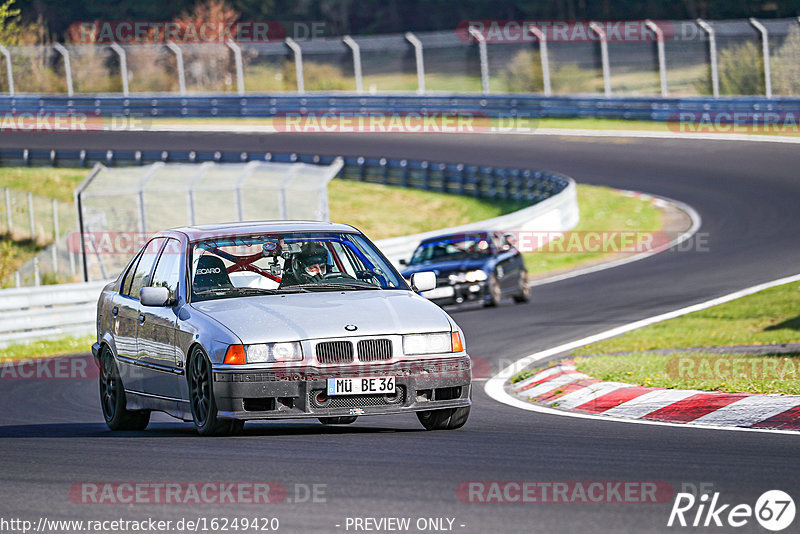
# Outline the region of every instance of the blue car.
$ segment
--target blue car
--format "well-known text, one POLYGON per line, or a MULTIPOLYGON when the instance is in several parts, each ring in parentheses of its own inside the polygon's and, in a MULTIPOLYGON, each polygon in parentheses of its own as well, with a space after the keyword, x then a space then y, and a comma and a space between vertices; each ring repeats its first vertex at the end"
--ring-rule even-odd
POLYGON ((409 261, 401 260, 400 264, 406 267, 401 274, 407 279, 416 272, 433 271, 437 276, 437 285, 435 289, 420 294, 440 305, 457 304, 468 301, 480 302, 485 306, 497 306, 503 298, 510 297, 517 303, 527 302, 530 298, 530 287, 522 255, 514 246, 513 235, 492 231, 477 231, 473 232, 442 235, 429 238, 420 243, 409 261))

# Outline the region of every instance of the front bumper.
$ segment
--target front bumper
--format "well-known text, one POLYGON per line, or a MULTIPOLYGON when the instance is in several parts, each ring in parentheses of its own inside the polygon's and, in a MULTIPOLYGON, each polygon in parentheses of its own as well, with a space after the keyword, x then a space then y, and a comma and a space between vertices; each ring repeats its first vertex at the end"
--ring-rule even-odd
POLYGON ((214 391, 219 417, 246 420, 365 415, 384 415, 444 408, 471 406, 471 362, 468 355, 456 358, 418 360, 381 364, 342 365, 329 368, 296 367, 277 370, 252 370, 246 371, 214 370, 214 391), (393 396, 379 395, 350 395, 324 396, 326 401, 320 402, 320 393, 326 390, 328 377, 395 376, 397 394, 393 396))
POLYGON ((487 281, 471 282, 462 282, 451 284, 448 282, 437 283, 437 287, 453 287, 453 295, 439 298, 430 298, 431 301, 439 305, 457 304, 469 301, 483 301, 489 296, 487 281))

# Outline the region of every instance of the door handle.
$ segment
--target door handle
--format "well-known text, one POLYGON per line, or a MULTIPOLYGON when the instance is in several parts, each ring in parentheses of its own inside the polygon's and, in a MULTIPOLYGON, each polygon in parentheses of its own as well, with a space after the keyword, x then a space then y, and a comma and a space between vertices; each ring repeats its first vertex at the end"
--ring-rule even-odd
POLYGON ((144 324, 145 320, 145 316, 142 314, 140 314, 139 317, 139 325, 144 324))
POLYGON ((111 311, 112 311, 112 315, 115 319, 117 317, 119 310, 118 306, 114 306, 111 311))

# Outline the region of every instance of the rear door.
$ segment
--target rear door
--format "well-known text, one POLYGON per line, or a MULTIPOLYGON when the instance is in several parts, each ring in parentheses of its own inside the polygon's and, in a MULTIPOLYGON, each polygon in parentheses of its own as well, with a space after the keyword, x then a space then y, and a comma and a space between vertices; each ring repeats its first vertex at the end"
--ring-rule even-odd
POLYGON ((121 284, 119 292, 113 296, 112 300, 110 324, 119 363, 119 368, 125 387, 132 390, 141 391, 141 376, 135 364, 137 353, 137 345, 136 341, 138 314, 138 300, 131 297, 130 293, 133 279, 142 254, 141 250, 131 263, 121 284))
POLYGON ((148 285, 155 287, 167 287, 174 305, 158 307, 140 305, 139 310, 138 341, 138 353, 137 358, 145 373, 144 392, 161 397, 178 398, 178 376, 182 374, 183 360, 176 351, 175 343, 178 308, 178 289, 184 254, 180 242, 170 237, 166 242, 148 285))

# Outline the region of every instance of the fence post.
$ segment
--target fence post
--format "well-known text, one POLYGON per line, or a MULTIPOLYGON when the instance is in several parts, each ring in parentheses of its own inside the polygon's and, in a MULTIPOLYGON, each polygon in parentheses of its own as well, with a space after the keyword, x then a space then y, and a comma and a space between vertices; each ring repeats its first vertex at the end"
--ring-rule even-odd
POLYGON ((709 54, 711 67, 712 87, 712 93, 714 98, 719 98, 719 83, 716 46, 715 33, 712 27, 707 22, 702 19, 698 18, 696 23, 708 34, 709 42, 709 54))
POLYGON ((595 22, 591 22, 589 26, 598 36, 600 40, 602 69, 604 84, 604 94, 607 98, 611 96, 611 87, 609 62, 606 33, 599 24, 595 22))
POLYGON ((361 63, 360 48, 357 42, 353 38, 348 35, 343 37, 343 42, 352 50, 354 71, 356 89, 357 93, 362 93, 363 91, 362 68, 361 63))
POLYGON ((179 86, 179 91, 180 95, 185 95, 186 93, 185 75, 184 70, 184 65, 182 51, 178 45, 172 41, 169 41, 166 46, 172 51, 174 52, 176 56, 179 86))
POLYGON ((234 41, 228 39, 226 42, 227 46, 233 51, 234 55, 236 73, 237 83, 237 91, 239 95, 245 95, 245 89, 243 71, 243 63, 241 49, 234 41))
POLYGON ((27 202, 28 206, 29 218, 30 232, 31 240, 35 240, 35 222, 33 206, 33 196, 31 192, 27 192, 27 202))
POLYGON ((118 43, 114 42, 115 43, 111 43, 110 48, 118 54, 120 65, 120 72, 123 90, 123 96, 128 96, 129 94, 128 76, 126 52, 118 43))
POLYGON ((422 42, 411 32, 406 32, 405 37, 412 45, 415 51, 415 59, 418 83, 417 94, 424 95, 426 91, 425 84, 425 74, 422 42))
POLYGON ((488 62, 488 58, 485 39, 481 33, 477 28, 471 27, 469 29, 470 35, 477 40, 479 47, 481 74, 481 78, 482 94, 489 94, 489 81, 488 62))
POLYGON ((297 83, 297 90, 299 94, 304 94, 304 78, 303 74, 302 51, 301 47, 290 37, 286 37, 285 42, 293 53, 295 64, 297 83))
POLYGON ((35 256, 33 261, 34 275, 34 285, 37 287, 41 285, 40 266, 39 258, 35 256))
POLYGON ((14 96, 15 92, 14 85, 13 73, 11 55, 8 49, 4 46, 0 44, 0 52, 4 55, 6 63, 6 68, 9 88, 9 92, 10 96, 14 96))
POLYGON ((551 84, 547 41, 545 33, 535 25, 532 24, 528 26, 529 31, 539 40, 540 46, 540 55, 543 81, 544 96, 551 96, 551 84))
POLYGON ((57 199, 53 198, 52 200, 53 234, 54 240, 52 248, 53 271, 56 275, 58 272, 58 242, 60 231, 58 217, 58 203, 57 199))
POLYGON ((144 195, 144 189, 149 181, 153 178, 159 169, 164 166, 164 162, 156 162, 150 165, 150 169, 146 172, 137 185, 138 190, 137 199, 137 203, 139 222, 139 231, 143 234, 147 234, 147 228, 146 213, 144 195))
POLYGON ((656 23, 649 19, 644 22, 648 28, 655 33, 657 40, 657 48, 661 96, 666 98, 668 95, 668 90, 666 74, 666 65, 665 58, 664 39, 663 32, 656 23))
POLYGON ((73 86, 71 70, 70 57, 69 51, 60 43, 55 43, 54 47, 62 56, 64 61, 65 73, 68 95, 73 97, 73 86))
POLYGON ((768 33, 766 27, 754 18, 750 18, 749 20, 752 25, 760 32, 762 40, 762 50, 764 69, 765 91, 766 97, 771 98, 772 94, 771 74, 769 50, 768 33))
POLYGON ((12 219, 11 202, 10 189, 7 187, 4 188, 5 196, 5 202, 7 222, 7 231, 9 235, 12 233, 12 219))

